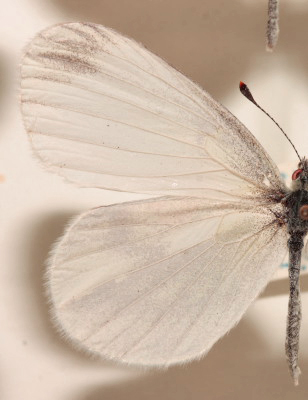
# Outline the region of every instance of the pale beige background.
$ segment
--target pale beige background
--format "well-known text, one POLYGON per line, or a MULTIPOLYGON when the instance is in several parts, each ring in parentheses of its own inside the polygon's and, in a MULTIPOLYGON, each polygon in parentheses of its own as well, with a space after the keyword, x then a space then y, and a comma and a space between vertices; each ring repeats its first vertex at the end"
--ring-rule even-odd
POLYGON ((281 1, 281 34, 277 51, 273 54, 266 53, 264 39, 266 16, 266 0, 0 0, 0 191, 1 201, 0 226, 1 232, 0 259, 0 399, 7 400, 97 400, 104 399, 125 400, 246 399, 308 399, 308 281, 305 275, 302 280, 304 317, 301 335, 301 351, 300 364, 303 372, 299 388, 294 388, 289 377, 284 355, 284 345, 288 284, 286 277, 272 282, 236 328, 218 343, 203 360, 181 367, 174 367, 167 371, 144 372, 89 358, 73 349, 56 334, 49 321, 42 285, 44 262, 52 244, 60 234, 71 216, 90 207, 137 198, 142 196, 87 189, 79 189, 44 171, 32 157, 18 109, 18 65, 22 48, 37 31, 53 23, 72 20, 84 20, 98 22, 114 28, 140 41, 203 86, 246 124, 266 148, 278 164, 297 161, 292 149, 272 123, 239 94, 238 87, 239 79, 248 82, 255 96, 277 119, 288 132, 302 155, 308 154, 308 1, 290 0, 281 1))

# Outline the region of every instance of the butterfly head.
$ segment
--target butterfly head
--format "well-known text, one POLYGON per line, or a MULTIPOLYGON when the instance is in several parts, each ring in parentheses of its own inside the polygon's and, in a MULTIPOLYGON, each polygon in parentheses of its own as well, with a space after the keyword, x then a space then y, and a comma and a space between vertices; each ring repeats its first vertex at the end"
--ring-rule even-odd
POLYGON ((298 167, 299 168, 295 170, 292 175, 292 189, 294 190, 298 190, 303 189, 308 191, 308 161, 305 157, 299 162, 298 167))

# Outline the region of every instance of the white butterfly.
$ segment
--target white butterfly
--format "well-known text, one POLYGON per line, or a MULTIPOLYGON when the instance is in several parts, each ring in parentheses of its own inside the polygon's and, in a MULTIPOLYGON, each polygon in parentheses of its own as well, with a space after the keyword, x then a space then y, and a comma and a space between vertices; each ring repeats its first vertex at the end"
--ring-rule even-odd
MULTIPOLYGON (((69 23, 54 26, 38 34, 26 49, 22 64, 22 115, 36 155, 53 171, 82 186, 160 195, 155 199, 95 208, 81 215, 72 222, 55 248, 50 261, 47 277, 53 315, 58 328, 72 341, 91 352, 127 363, 150 366, 165 366, 202 357, 216 341, 233 327, 269 281, 286 254, 288 237, 284 199, 289 193, 273 161, 249 131, 228 111, 197 85, 136 42, 100 25, 84 23, 69 23)), ((297 357, 293 350, 288 356, 295 382, 298 376, 297 357)))

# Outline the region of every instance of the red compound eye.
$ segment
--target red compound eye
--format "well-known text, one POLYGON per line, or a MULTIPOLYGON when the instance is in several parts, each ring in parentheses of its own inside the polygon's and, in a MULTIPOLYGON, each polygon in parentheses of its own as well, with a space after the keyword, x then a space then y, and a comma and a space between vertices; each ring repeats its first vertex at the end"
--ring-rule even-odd
POLYGON ((292 180, 297 180, 302 172, 303 172, 303 169, 297 169, 297 170, 293 172, 292 176, 292 180))
POLYGON ((307 204, 302 206, 301 206, 299 210, 299 214, 301 218, 302 219, 306 221, 308 220, 308 206, 307 204))

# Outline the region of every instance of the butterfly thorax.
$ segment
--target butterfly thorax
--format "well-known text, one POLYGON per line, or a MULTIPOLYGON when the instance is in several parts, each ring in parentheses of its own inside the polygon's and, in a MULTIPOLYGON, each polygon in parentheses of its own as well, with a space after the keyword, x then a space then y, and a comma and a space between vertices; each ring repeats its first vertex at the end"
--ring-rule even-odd
POLYGON ((307 234, 308 230, 308 160, 305 158, 303 158, 298 165, 298 169, 293 172, 292 177, 292 191, 285 200, 285 204, 287 208, 288 222, 288 229, 290 236, 295 235, 302 238, 307 234))
POLYGON ((297 235, 302 237, 306 235, 308 231, 308 191, 304 189, 300 189, 292 192, 289 194, 286 200, 286 204, 288 217, 288 231, 290 235, 297 235))

